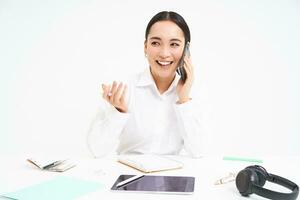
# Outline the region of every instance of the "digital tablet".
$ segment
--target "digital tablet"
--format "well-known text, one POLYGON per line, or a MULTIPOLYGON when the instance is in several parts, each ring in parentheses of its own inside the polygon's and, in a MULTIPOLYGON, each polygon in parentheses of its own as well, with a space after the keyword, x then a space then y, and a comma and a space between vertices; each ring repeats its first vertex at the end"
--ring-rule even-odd
POLYGON ((113 191, 135 192, 154 193, 158 193, 181 194, 192 194, 194 191, 195 177, 179 176, 155 176, 147 175, 141 176, 138 178, 132 181, 127 182, 126 184, 120 185, 121 182, 121 184, 125 181, 135 176, 136 175, 120 175, 113 185, 111 189, 113 191))

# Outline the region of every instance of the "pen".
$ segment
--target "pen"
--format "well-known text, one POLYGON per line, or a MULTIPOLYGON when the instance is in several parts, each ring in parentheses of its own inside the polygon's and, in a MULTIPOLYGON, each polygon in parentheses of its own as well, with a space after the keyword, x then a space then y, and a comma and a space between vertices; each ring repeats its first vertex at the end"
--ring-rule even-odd
POLYGON ((259 159, 250 158, 238 157, 225 156, 224 155, 223 160, 236 161, 241 161, 250 162, 263 163, 263 160, 259 159))
POLYGON ((137 175, 135 176, 134 176, 118 183, 116 186, 119 187, 123 186, 129 183, 139 179, 145 176, 143 175, 137 175))
POLYGON ((235 181, 236 175, 235 173, 229 173, 229 175, 220 179, 215 182, 215 185, 219 185, 228 183, 234 181, 235 181))
POLYGON ((44 169, 48 169, 58 165, 64 162, 65 161, 67 160, 58 160, 60 161, 56 161, 47 165, 42 168, 44 169))

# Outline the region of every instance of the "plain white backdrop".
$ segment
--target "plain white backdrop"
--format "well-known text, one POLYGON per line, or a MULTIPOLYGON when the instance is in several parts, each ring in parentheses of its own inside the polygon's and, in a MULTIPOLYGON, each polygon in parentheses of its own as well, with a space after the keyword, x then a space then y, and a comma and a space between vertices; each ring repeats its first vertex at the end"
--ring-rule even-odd
POLYGON ((171 10, 180 13, 186 20, 190 27, 192 36, 191 45, 191 52, 196 74, 195 88, 203 106, 203 123, 206 129, 206 154, 263 156, 267 155, 300 155, 300 80, 300 5, 298 1, 281 1, 265 0, 243 1, 232 0, 224 1, 219 0, 205 1, 172 0, 160 1, 119 0, 103 1, 87 0, 44 1, 0 0, 0 87, 1 91, 0 108, 0 152, 8 154, 38 152, 61 152, 68 155, 87 155, 86 134, 91 120, 96 111, 100 98, 100 83, 108 83, 114 80, 122 80, 148 67, 143 50, 144 34, 147 23, 153 15, 162 10, 171 10))

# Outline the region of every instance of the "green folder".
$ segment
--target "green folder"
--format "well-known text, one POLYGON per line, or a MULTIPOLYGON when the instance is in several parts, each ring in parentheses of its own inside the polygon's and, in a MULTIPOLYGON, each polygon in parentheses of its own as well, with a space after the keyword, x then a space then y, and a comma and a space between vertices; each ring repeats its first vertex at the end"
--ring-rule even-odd
POLYGON ((30 200, 68 200, 75 199, 79 197, 88 193, 93 192, 101 188, 103 184, 93 181, 81 180, 76 178, 60 176, 50 180, 31 186, 9 193, 3 195, 1 196, 13 199, 30 200))

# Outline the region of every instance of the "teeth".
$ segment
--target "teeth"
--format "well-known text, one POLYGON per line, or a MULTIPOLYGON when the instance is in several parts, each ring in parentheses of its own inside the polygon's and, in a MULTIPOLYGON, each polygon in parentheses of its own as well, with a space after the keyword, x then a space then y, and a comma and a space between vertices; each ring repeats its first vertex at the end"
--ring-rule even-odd
POLYGON ((172 63, 171 61, 159 61, 157 62, 161 65, 168 65, 172 63))

